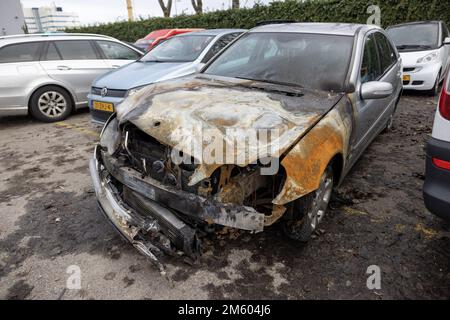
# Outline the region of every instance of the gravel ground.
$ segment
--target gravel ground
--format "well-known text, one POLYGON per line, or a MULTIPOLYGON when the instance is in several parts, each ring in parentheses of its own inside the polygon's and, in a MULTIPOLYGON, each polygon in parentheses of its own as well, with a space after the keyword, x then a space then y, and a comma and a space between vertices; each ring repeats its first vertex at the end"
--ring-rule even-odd
POLYGON ((122 240, 97 209, 88 171, 88 162, 100 129, 91 123, 88 112, 80 112, 61 123, 43 124, 26 117, 0 117, 0 299, 200 299, 214 298, 257 299, 450 299, 450 240, 449 225, 427 212, 423 204, 422 189, 424 174, 424 144, 431 131, 436 102, 433 98, 409 94, 402 98, 396 120, 396 127, 392 132, 380 135, 368 149, 335 194, 335 199, 319 231, 307 245, 301 245, 285 238, 278 224, 257 235, 237 232, 219 235, 208 242, 206 252, 196 264, 188 264, 179 258, 164 259, 170 280, 163 278, 153 266, 130 245, 122 240), (381 271, 381 290, 369 290, 366 285, 369 265, 378 265, 381 271), (65 289, 71 266, 78 266, 81 272, 81 289, 65 289))

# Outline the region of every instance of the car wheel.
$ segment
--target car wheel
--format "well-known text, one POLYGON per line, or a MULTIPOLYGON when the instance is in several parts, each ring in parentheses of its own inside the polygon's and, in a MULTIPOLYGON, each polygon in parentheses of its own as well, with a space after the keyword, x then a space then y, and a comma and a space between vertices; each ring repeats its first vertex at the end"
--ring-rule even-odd
POLYGON ((315 191, 297 200, 293 205, 294 215, 293 219, 285 221, 284 226, 284 231, 287 236, 292 239, 303 242, 307 242, 315 231, 325 215, 331 197, 334 181, 334 176, 332 167, 330 164, 326 169, 321 178, 319 188, 315 191))
POLYGON ((72 103, 71 99, 69 95, 65 90, 55 86, 49 86, 38 89, 33 95, 30 102, 30 109, 32 116, 41 121, 46 122, 54 122, 63 120, 68 117, 72 110, 72 103))
POLYGON ((439 93, 440 75, 440 73, 437 77, 436 81, 432 89, 428 91, 428 94, 433 97, 438 95, 439 93))

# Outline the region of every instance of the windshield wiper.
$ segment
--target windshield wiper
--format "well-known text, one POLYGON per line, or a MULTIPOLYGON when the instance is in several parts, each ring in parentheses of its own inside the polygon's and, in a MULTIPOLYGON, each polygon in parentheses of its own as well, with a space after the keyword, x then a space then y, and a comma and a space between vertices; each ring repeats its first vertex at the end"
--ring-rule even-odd
POLYGON ((271 84, 281 85, 285 86, 302 88, 304 87, 298 84, 287 82, 274 80, 266 79, 256 79, 241 77, 237 77, 235 78, 246 80, 271 84))
POLYGON ((282 89, 279 87, 276 88, 258 85, 254 83, 251 86, 251 87, 265 91, 269 92, 280 93, 285 94, 291 96, 295 96, 300 97, 304 95, 303 93, 298 90, 298 88, 303 88, 303 87, 297 84, 292 83, 273 80, 258 79, 254 79, 242 77, 235 77, 239 79, 247 80, 264 83, 277 85, 281 85, 287 87, 289 87, 289 89, 282 89))
POLYGON ((416 48, 427 49, 431 49, 431 46, 427 45, 400 45, 395 47, 398 47, 396 48, 402 50, 400 49, 416 48))
POLYGON ((192 62, 188 60, 164 60, 154 59, 150 59, 152 60, 147 60, 141 61, 145 63, 146 62, 150 62, 167 63, 179 63, 192 62))

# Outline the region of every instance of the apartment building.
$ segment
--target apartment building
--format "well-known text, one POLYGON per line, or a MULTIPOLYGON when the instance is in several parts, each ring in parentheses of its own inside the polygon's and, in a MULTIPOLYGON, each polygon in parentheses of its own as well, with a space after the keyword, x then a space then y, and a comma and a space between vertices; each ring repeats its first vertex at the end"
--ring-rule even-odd
POLYGON ((73 12, 65 12, 62 7, 58 7, 53 2, 52 5, 40 7, 26 8, 23 9, 25 21, 29 33, 53 32, 61 30, 68 28, 76 27, 80 26, 80 22, 78 14, 73 12))

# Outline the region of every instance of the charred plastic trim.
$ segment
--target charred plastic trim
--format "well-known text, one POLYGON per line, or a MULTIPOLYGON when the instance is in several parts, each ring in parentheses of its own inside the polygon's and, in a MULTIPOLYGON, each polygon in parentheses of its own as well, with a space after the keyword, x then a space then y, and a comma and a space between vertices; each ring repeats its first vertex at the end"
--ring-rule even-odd
MULTIPOLYGON (((173 254, 172 249, 168 243, 169 241, 174 244, 177 249, 181 250, 191 257, 199 254, 200 247, 195 230, 186 224, 177 217, 169 210, 149 200, 142 201, 148 214, 143 215, 128 207, 120 198, 109 180, 104 173, 104 168, 95 156, 90 162, 90 172, 100 208, 117 230, 141 252, 158 264, 158 260, 155 255, 162 253, 173 254)), ((98 148, 96 148, 95 155, 98 155, 98 148)))
POLYGON ((158 181, 149 177, 142 178, 142 175, 137 171, 128 167, 121 167, 116 159, 103 152, 98 148, 97 157, 102 159, 102 163, 106 169, 105 171, 125 186, 155 203, 161 204, 180 212, 190 217, 201 220, 211 224, 217 224, 234 228, 252 231, 262 231, 264 228, 265 218, 265 214, 257 212, 255 208, 228 203, 221 203, 190 193, 164 185, 158 181))

